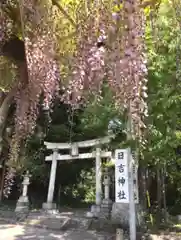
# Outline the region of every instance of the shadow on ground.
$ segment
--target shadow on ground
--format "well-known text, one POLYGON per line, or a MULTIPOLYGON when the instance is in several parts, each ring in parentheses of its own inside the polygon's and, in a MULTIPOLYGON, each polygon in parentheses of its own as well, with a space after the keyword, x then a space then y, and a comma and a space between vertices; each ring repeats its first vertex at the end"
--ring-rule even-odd
POLYGON ((1 226, 0 224, 0 239, 3 240, 54 240, 60 240, 58 239, 65 240, 93 240, 104 239, 111 240, 115 239, 107 235, 107 237, 104 235, 105 238, 100 238, 104 236, 100 234, 99 235, 94 231, 85 231, 81 230, 73 231, 75 230, 63 232, 57 231, 53 231, 45 229, 30 227, 29 227, 21 225, 2 224, 1 226))

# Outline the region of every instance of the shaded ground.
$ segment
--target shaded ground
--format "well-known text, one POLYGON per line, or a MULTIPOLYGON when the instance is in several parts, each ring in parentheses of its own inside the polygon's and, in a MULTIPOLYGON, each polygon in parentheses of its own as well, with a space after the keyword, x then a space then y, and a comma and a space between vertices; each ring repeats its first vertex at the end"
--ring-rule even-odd
MULTIPOLYGON (((105 233, 99 233, 95 231, 81 230, 74 230, 60 231, 56 231, 40 228, 32 227, 24 225, 16 224, 6 224, 2 222, 0 222, 0 239, 3 240, 114 240, 116 239, 114 234, 112 235, 109 234, 104 232, 105 233)), ((164 233, 157 234, 153 234, 149 240, 181 240, 181 235, 177 233, 167 233, 167 234, 163 232, 164 233)))
POLYGON ((40 228, 29 227, 20 225, 6 224, 1 224, 0 227, 0 239, 3 240, 54 240, 59 240, 57 239, 65 240, 84 240, 109 239, 114 239, 110 236, 107 236, 103 234, 98 234, 94 231, 76 230, 78 231, 73 230, 64 232, 48 230, 40 228))
MULTIPOLYGON (((62 208, 59 213, 46 213, 43 211, 32 211, 27 215, 22 218, 21 216, 18 216, 18 220, 14 211, 10 210, 0 211, 0 240, 59 240, 57 239, 64 240, 115 240, 116 226, 113 226, 110 221, 105 222, 94 219, 94 220, 87 219, 85 216, 86 210, 84 209, 68 209, 62 208)), ((181 240, 181 234, 175 232, 171 233, 169 228, 167 231, 159 232, 151 235, 151 240, 181 240)), ((142 234, 137 234, 137 240, 140 240, 142 234)), ((127 240, 127 238, 123 239, 127 240)))
POLYGON ((64 240, 94 240, 98 239, 111 240, 115 238, 112 238, 113 234, 105 232, 103 233, 92 230, 87 229, 89 224, 87 219, 85 219, 85 210, 79 210, 65 209, 61 209, 61 213, 57 215, 57 214, 47 214, 41 211, 34 211, 29 214, 27 218, 26 218, 20 222, 15 221, 14 211, 1 211, 0 218, 0 240, 38 240, 42 239, 47 240, 55 240, 59 239, 64 240))

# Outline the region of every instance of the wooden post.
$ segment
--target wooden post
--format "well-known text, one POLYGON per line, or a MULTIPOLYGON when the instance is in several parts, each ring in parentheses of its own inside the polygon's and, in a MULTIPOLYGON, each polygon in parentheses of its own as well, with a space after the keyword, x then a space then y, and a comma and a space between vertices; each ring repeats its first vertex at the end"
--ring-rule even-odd
POLYGON ((129 147, 128 151, 128 155, 129 161, 128 159, 129 165, 129 217, 130 233, 130 240, 136 240, 136 214, 135 210, 134 193, 133 176, 133 171, 132 165, 133 167, 131 155, 131 150, 129 147))
MULTIPOLYGON (((128 160, 129 182, 129 222, 130 236, 130 240, 136 240, 136 213, 135 209, 134 192, 133 175, 133 160, 131 156, 131 148, 128 148, 128 160)), ((127 129, 127 140, 132 140, 132 121, 130 113, 130 105, 129 107, 127 129)))

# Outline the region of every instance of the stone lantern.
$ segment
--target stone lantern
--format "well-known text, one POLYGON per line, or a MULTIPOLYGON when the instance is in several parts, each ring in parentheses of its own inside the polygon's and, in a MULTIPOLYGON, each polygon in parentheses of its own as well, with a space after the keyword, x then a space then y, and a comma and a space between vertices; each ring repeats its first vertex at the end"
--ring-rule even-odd
POLYGON ((110 198, 110 190, 111 180, 109 171, 107 167, 106 166, 104 173, 103 179, 104 189, 104 199, 102 200, 101 209, 101 217, 105 218, 109 218, 110 216, 111 211, 112 207, 112 200, 110 198))
POLYGON ((23 186, 22 195, 20 196, 16 205, 15 213, 16 212, 25 212, 29 210, 29 201, 27 193, 28 191, 28 187, 30 183, 30 179, 31 175, 30 176, 29 171, 27 171, 25 175, 22 176, 24 177, 23 180, 22 184, 23 186))

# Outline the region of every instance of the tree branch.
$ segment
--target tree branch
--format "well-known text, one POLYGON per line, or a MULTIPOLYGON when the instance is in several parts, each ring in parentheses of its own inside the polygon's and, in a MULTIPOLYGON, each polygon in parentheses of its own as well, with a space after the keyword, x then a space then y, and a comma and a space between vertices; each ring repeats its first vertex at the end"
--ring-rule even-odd
POLYGON ((57 6, 58 8, 61 12, 71 23, 76 29, 77 27, 77 26, 75 22, 74 21, 66 11, 60 4, 60 3, 56 1, 58 0, 52 0, 52 4, 57 6))
POLYGON ((141 3, 141 7, 145 8, 146 7, 150 7, 148 6, 152 7, 155 7, 157 4, 159 6, 161 2, 160 0, 146 0, 148 1, 144 1, 141 3))

